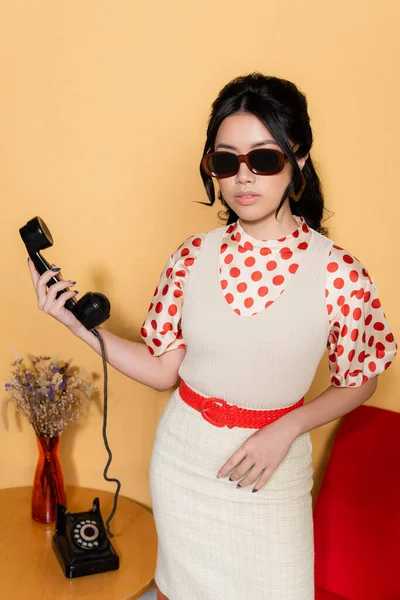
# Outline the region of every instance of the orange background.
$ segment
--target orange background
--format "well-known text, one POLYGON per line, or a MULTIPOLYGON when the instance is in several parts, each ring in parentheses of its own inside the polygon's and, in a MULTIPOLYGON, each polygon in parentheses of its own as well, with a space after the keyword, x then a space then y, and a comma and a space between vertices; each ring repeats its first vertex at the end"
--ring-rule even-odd
MULTIPOLYGON (((2 206, 2 252, 0 258, 2 289, 0 368, 2 382, 9 375, 13 347, 20 353, 58 355, 94 372, 101 373, 101 359, 59 324, 37 310, 18 228, 36 214, 47 222, 56 243, 45 255, 63 269, 64 277, 76 279, 78 291, 104 291, 112 301, 112 317, 106 326, 114 332, 136 341, 162 267, 169 256, 188 236, 219 226, 217 206, 209 209, 194 202, 206 200, 198 171, 210 105, 222 86, 231 78, 255 70, 293 80, 307 95, 315 137, 313 155, 323 182, 328 208, 334 213, 328 222, 331 238, 357 256, 373 275, 391 327, 400 340, 398 264, 400 260, 399 239, 398 161, 400 88, 398 80, 400 5, 396 0, 322 3, 318 0, 251 3, 175 0, 146 3, 138 0, 2 1, 0 5, 0 70, 2 81, 0 100, 0 195, 2 206)), ((122 479, 122 493, 150 505, 148 469, 155 428, 170 393, 159 393, 110 371, 109 441, 115 457, 110 474, 122 479)), ((101 438, 101 407, 93 402, 88 420, 62 434, 61 456, 67 483, 113 490, 101 477, 107 456, 101 438)), ((37 456, 33 431, 25 421, 19 423, 10 409, 8 430, 0 424, 0 487, 31 484, 37 456)), ((370 404, 397 410, 400 366, 398 359, 384 376, 370 404)), ((315 478, 317 491, 337 422, 313 431, 315 478)), ((314 397, 330 384, 326 356, 307 399, 314 397)))

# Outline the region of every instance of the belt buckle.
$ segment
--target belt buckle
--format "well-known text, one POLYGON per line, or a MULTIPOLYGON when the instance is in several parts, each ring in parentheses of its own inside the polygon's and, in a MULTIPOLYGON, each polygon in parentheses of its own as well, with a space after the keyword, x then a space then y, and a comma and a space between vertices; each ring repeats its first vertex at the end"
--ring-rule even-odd
POLYGON ((222 399, 212 398, 206 398, 204 401, 200 411, 204 419, 210 423, 218 427, 224 427, 227 423, 228 414, 229 410, 229 406, 226 401, 222 399), (212 418, 207 412, 207 408, 210 404, 221 409, 214 412, 212 418))

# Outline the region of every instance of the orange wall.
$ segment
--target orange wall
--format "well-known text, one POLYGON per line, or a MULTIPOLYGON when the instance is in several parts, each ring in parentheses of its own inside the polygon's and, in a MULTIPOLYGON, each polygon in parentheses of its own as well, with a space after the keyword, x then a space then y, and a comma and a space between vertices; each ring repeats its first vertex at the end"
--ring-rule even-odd
MULTIPOLYGON (((173 0, 145 3, 138 0, 2 1, 0 5, 1 140, 0 149, 0 196, 3 209, 1 267, 2 286, 0 368, 2 381, 8 376, 13 347, 21 353, 60 355, 92 371, 101 372, 100 358, 55 321, 37 311, 18 228, 36 213, 44 218, 54 235, 55 247, 45 255, 63 268, 64 277, 77 279, 76 289, 105 292, 112 300, 112 317, 107 325, 112 331, 136 340, 156 283, 167 256, 189 235, 218 227, 217 212, 193 202, 206 199, 197 170, 211 102, 224 84, 234 76, 256 70, 293 80, 306 92, 315 135, 314 159, 319 166, 329 209, 334 213, 328 223, 333 240, 353 253, 367 266, 374 278, 394 334, 400 339, 398 300, 399 229, 398 166, 400 87, 398 81, 400 6, 397 0, 326 3, 319 0, 271 2, 256 0, 249 4, 235 0, 228 2, 173 0), (158 171, 154 171, 154 156, 159 156, 158 171)), ((111 473, 123 481, 122 493, 149 504, 148 467, 155 428, 169 393, 157 393, 112 371, 110 379, 109 440, 115 457, 111 473)), ((67 482, 113 490, 101 477, 107 454, 102 446, 100 407, 93 404, 89 420, 63 434, 61 454, 67 482)), ((37 453, 32 429, 24 422, 19 426, 11 411, 8 431, 0 424, 0 487, 31 484, 37 453)), ((384 376, 371 404, 397 410, 400 366, 398 359, 384 376)), ((336 423, 332 423, 313 432, 316 484, 323 469, 336 423)), ((326 358, 308 398, 312 398, 329 384, 326 358)))

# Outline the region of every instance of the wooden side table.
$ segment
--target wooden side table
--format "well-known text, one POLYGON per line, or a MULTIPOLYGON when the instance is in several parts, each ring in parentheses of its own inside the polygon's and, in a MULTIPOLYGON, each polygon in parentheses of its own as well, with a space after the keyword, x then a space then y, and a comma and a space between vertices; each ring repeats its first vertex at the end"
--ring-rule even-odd
MULTIPOLYGON (((65 577, 52 547, 52 537, 55 530, 55 523, 47 525, 37 523, 31 519, 31 487, 0 489, 0 597, 21 600, 89 600, 93 599, 122 600, 136 600, 153 584, 156 560, 157 539, 153 516, 149 510, 130 499, 119 496, 117 512, 109 525, 114 536, 111 541, 120 558, 120 569, 113 571, 71 579, 65 577)), ((105 522, 112 509, 113 493, 92 489, 69 486, 67 490, 67 503, 69 512, 76 512, 90 510, 94 497, 99 497, 102 515, 105 522)))

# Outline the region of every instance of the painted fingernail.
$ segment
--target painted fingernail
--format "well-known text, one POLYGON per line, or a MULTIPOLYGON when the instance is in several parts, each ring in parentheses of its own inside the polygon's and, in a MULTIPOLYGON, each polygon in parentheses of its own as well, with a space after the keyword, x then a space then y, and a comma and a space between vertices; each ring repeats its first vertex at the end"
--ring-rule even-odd
POLYGON ((220 472, 219 471, 216 477, 219 478, 223 477, 222 476, 222 473, 220 472))
POLYGON ((241 488, 241 485, 239 484, 238 483, 236 487, 238 488, 241 488))
POLYGON ((257 492, 258 490, 257 489, 253 489, 252 492, 253 493, 257 492))
POLYGON ((78 294, 80 292, 77 290, 73 290, 75 294, 78 294))
POLYGON ((73 281, 69 280, 69 283, 71 283, 71 285, 75 285, 76 283, 76 281, 73 281))
POLYGON ((60 268, 55 267, 51 269, 53 272, 58 272, 62 269, 60 268))
POLYGON ((230 477, 229 476, 229 481, 233 481, 234 480, 230 477))

